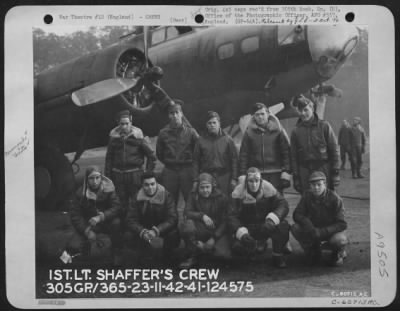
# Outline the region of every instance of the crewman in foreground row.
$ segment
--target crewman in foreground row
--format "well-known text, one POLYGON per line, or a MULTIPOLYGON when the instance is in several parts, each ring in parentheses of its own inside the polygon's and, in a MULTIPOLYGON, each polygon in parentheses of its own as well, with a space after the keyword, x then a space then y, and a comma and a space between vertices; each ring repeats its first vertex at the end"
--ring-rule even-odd
POLYGON ((272 239, 272 245, 273 265, 280 268, 286 268, 286 262, 284 256, 284 248, 289 238, 289 225, 285 218, 288 214, 289 210, 288 203, 285 199, 275 188, 272 184, 262 179, 260 170, 256 168, 252 167, 247 170, 245 181, 239 181, 239 185, 235 189, 232 194, 233 202, 228 213, 228 224, 233 235, 232 252, 238 255, 251 255, 255 253, 257 241, 264 242, 270 238, 272 239))
POLYGON ((196 264, 198 255, 203 253, 213 254, 218 242, 226 232, 226 221, 229 202, 226 196, 217 188, 215 179, 209 173, 202 173, 198 178, 198 185, 196 190, 191 192, 185 208, 185 213, 186 219, 180 234, 185 243, 186 249, 189 257, 179 266, 182 268, 190 268, 196 264))
POLYGON ((80 253, 84 255, 88 255, 95 250, 101 241, 99 234, 105 234, 110 236, 114 263, 117 266, 121 264, 122 257, 122 248, 123 244, 119 214, 121 208, 119 199, 115 192, 115 188, 111 180, 103 175, 97 166, 90 166, 86 169, 83 187, 79 188, 72 202, 70 214, 71 216, 71 222, 76 232, 68 242, 67 249, 69 253, 80 253))
POLYGON ((318 263, 321 258, 321 247, 322 243, 327 243, 327 245, 332 251, 331 260, 331 264, 338 266, 342 264, 347 255, 345 248, 348 243, 348 240, 344 231, 347 227, 344 214, 344 209, 342 199, 333 191, 326 188, 326 177, 323 172, 317 171, 311 174, 309 178, 310 189, 304 193, 294 212, 293 217, 295 223, 291 228, 293 236, 297 239, 304 250, 310 264, 313 265, 318 263))
POLYGON ((161 250, 163 261, 167 263, 172 259, 174 249, 178 247, 180 242, 180 238, 177 226, 178 222, 178 216, 174 200, 172 196, 161 184, 157 183, 154 172, 145 172, 142 176, 142 187, 137 194, 129 210, 127 217, 127 227, 128 231, 125 234, 125 239, 127 246, 140 251, 153 251, 160 253, 156 250, 161 250))

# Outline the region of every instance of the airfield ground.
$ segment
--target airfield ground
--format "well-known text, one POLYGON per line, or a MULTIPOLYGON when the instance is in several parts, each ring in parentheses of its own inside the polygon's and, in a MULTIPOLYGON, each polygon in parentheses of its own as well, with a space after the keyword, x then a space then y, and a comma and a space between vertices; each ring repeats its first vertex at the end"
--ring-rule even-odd
MULTIPOLYGON (((349 169, 340 172, 341 176, 341 183, 337 191, 343 197, 348 225, 348 234, 350 241, 348 249, 349 255, 342 267, 330 267, 325 264, 310 267, 305 264, 302 250, 296 240, 290 235, 290 241, 294 251, 288 258, 288 269, 279 270, 272 267, 270 261, 271 252, 269 248, 264 255, 244 265, 230 263, 203 263, 205 268, 212 268, 214 264, 220 269, 220 275, 218 281, 230 281, 234 280, 253 281, 254 291, 250 293, 224 293, 212 294, 204 292, 196 293, 167 294, 159 295, 155 294, 149 296, 176 297, 288 297, 331 297, 335 293, 347 291, 365 292, 370 294, 371 288, 370 247, 370 195, 369 158, 367 154, 364 158, 366 164, 363 169, 364 179, 352 179, 349 169)), ((46 294, 44 285, 48 280, 48 271, 52 268, 67 268, 60 262, 45 259, 45 254, 56 253, 61 250, 60 241, 67 231, 71 231, 67 213, 60 211, 45 212, 41 211, 36 214, 36 230, 37 250, 39 241, 53 240, 53 242, 41 243, 37 264, 37 298, 56 298, 55 296, 46 294)), ((79 162, 81 169, 77 177, 82 176, 85 166, 92 164, 104 165, 104 150, 98 150, 87 153, 79 162)), ((290 206, 289 222, 293 223, 291 216, 300 197, 292 188, 285 193, 290 206)), ((112 294, 101 297, 137 297, 132 294, 112 294)), ((82 297, 84 296, 70 294, 72 295, 61 295, 58 297, 82 297)), ((85 295, 85 297, 100 297, 99 295, 85 295)), ((144 294, 139 297, 149 297, 144 294)))

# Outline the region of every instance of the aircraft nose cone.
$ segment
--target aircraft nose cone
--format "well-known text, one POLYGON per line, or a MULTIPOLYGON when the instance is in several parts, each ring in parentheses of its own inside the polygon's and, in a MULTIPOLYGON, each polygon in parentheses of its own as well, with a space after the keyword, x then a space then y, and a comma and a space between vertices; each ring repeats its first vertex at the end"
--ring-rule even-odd
POLYGON ((320 76, 324 78, 331 78, 343 64, 353 51, 358 43, 359 35, 357 28, 355 26, 347 25, 334 25, 330 26, 308 26, 307 35, 311 55, 317 71, 320 76))

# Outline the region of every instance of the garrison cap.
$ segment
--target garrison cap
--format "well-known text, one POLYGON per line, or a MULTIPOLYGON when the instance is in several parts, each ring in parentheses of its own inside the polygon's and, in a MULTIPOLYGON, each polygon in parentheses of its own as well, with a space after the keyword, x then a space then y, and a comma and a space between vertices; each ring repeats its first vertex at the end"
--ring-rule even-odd
POLYGON ((264 103, 262 103, 258 102, 254 104, 252 108, 253 114, 259 110, 264 109, 266 109, 268 112, 268 109, 264 103))
POLYGON ((168 108, 168 113, 169 113, 173 111, 181 111, 182 113, 182 109, 183 101, 182 101, 178 99, 173 99, 173 100, 171 104, 168 108))
POLYGON ((130 118, 131 116, 131 114, 129 110, 123 110, 117 113, 117 117, 116 117, 118 121, 122 118, 125 117, 130 118))
POLYGON ((207 114, 207 121, 208 121, 213 118, 217 118, 220 122, 220 117, 218 113, 214 111, 208 111, 207 114))
POLYGON ((317 181, 322 180, 326 181, 326 177, 324 173, 320 171, 315 171, 310 175, 309 180, 310 183, 313 182, 317 181))
POLYGON ((361 122, 361 118, 359 117, 354 117, 354 120, 360 122, 361 122))
POLYGON ((301 96, 296 97, 293 103, 293 106, 300 110, 304 108, 310 104, 313 104, 313 102, 309 99, 303 95, 299 95, 301 96))

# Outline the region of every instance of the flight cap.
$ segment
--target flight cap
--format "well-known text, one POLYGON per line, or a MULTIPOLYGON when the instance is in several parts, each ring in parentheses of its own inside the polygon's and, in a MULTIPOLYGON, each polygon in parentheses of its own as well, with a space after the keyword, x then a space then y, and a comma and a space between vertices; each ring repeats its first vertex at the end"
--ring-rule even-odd
POLYGON ((315 171, 310 175, 309 180, 310 183, 313 182, 317 181, 322 180, 326 181, 326 177, 324 173, 320 171, 315 171))

